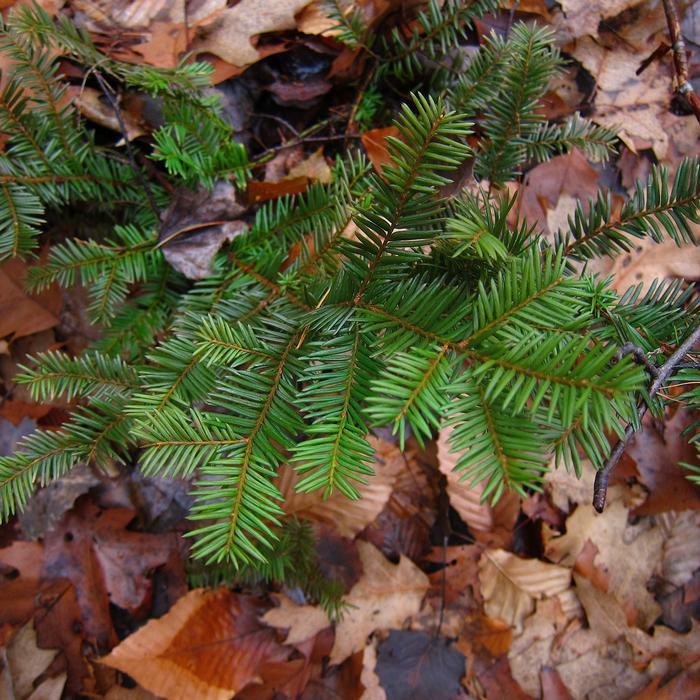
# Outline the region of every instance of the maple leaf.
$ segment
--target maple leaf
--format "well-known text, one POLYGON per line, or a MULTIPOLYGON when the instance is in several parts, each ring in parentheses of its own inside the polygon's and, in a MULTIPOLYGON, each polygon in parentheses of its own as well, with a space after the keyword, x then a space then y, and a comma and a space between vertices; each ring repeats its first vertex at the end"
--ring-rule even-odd
POLYGON ((330 657, 330 664, 339 664, 352 654, 364 648, 368 637, 374 630, 400 627, 407 618, 419 612, 423 598, 429 586, 429 578, 408 559, 402 556, 398 565, 392 564, 374 545, 358 540, 358 549, 364 572, 362 577, 343 600, 347 605, 342 618, 336 628, 336 637, 330 657))
POLYGON ((222 588, 215 590, 195 589, 180 599, 166 615, 149 623, 125 640, 99 661, 132 676, 145 689, 171 700, 227 700, 249 684, 262 682, 261 670, 266 664, 285 661, 291 652, 278 644, 274 630, 259 623, 258 618, 264 609, 260 600, 222 588))

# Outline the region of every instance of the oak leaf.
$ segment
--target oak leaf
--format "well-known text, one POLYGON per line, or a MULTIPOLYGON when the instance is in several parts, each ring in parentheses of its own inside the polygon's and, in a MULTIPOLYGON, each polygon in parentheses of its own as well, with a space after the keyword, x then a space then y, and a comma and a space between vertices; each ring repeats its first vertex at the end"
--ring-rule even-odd
POLYGON ((274 596, 279 601, 279 607, 269 610, 261 617, 261 621, 274 628, 285 628, 289 630, 284 644, 293 645, 302 642, 313 637, 319 632, 331 624, 325 611, 318 606, 296 604, 286 595, 281 594, 274 596))
POLYGON ((524 618, 533 611, 535 600, 565 592, 571 585, 571 571, 567 568, 542 562, 535 559, 523 559, 502 549, 491 549, 483 552, 479 562, 479 577, 487 615, 494 618, 500 619, 514 627, 517 634, 521 631, 524 618))
POLYGON ((243 67, 256 62, 259 58, 258 52, 251 42, 254 37, 263 33, 288 30, 296 27, 295 15, 309 4, 309 0, 271 0, 262 4, 257 0, 240 0, 242 1, 220 13, 213 22, 202 27, 202 39, 194 44, 193 49, 197 53, 210 52, 237 67, 243 67))
POLYGON ((336 628, 336 635, 330 658, 331 665, 339 664, 354 653, 364 649, 368 636, 375 630, 400 627, 409 617, 418 613, 424 596, 429 586, 428 577, 408 559, 402 556, 398 564, 393 564, 372 544, 358 540, 359 555, 363 566, 363 576, 343 599, 347 605, 342 618, 336 628))
POLYGON ((275 631, 260 624, 258 618, 264 608, 254 597, 239 595, 222 587, 216 590, 195 589, 180 599, 165 616, 151 621, 112 650, 101 662, 130 675, 145 689, 171 700, 227 700, 250 683, 261 682, 260 668, 267 663, 286 660, 290 652, 277 644, 275 631))

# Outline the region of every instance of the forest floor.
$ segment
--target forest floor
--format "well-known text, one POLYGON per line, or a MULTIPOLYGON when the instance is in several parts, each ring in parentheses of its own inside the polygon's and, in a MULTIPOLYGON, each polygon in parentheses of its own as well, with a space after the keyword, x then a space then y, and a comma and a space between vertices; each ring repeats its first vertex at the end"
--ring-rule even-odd
MULTIPOLYGON (((700 696, 700 490, 687 480, 679 462, 697 463, 697 455, 680 434, 694 417, 674 408, 663 421, 647 419, 613 475, 603 514, 591 507, 593 470, 585 465, 582 479, 557 469, 548 474, 543 492, 524 499, 508 494, 493 508, 454 476, 444 434, 423 450, 411 440, 402 454, 389 433, 376 437, 376 474, 358 502, 290 495, 286 508, 314 524, 321 567, 345 586, 346 613, 336 623, 294 590, 257 587, 194 589, 188 584, 184 517, 189 506, 188 483, 82 466, 39 492, 22 514, 0 529, 0 698, 44 700, 73 697, 143 700, 147 698, 362 700, 500 698, 678 700, 700 696)), ((253 152, 284 144, 248 192, 256 202, 303 190, 311 181, 327 178, 332 157, 358 140, 376 165, 386 154, 382 130, 342 132, 355 103, 363 69, 353 52, 324 35, 330 25, 318 3, 301 0, 104 1, 42 0, 45 10, 66 15, 90 31, 102 49, 121 59, 169 67, 190 50, 214 62, 217 87, 226 96, 226 115, 253 152), (323 113, 332 117, 321 137, 300 136, 323 113)), ((548 233, 556 231, 580 200, 608 186, 616 203, 657 161, 674 170, 685 155, 698 155, 700 124, 674 102, 671 54, 657 56, 639 73, 644 61, 670 39, 662 3, 630 0, 523 0, 477 23, 474 45, 489 31, 505 32, 515 18, 551 25, 570 64, 546 95, 546 116, 555 120, 579 111, 603 125, 621 127, 619 153, 609 165, 593 165, 576 151, 535 167, 513 185, 521 214, 548 233)), ((85 298, 80 289, 26 295, 23 262, 0 265, 0 454, 10 454, 20 438, 39 426, 59 426, 66 416, 66 404, 35 404, 13 377, 26 356, 55 347, 80 352, 99 332, 86 321, 85 298)), ((700 279, 700 248, 668 244, 641 246, 601 267, 619 290, 660 278, 700 279)), ((119 141, 115 115, 94 89, 76 87, 73 96, 84 117, 119 141)), ((690 52, 690 77, 700 91, 700 5, 688 6, 681 26, 690 52)), ((149 134, 148 103, 135 98, 121 102, 131 139, 149 134)), ((412 4, 388 0, 358 0, 357 5, 380 20, 412 4)))

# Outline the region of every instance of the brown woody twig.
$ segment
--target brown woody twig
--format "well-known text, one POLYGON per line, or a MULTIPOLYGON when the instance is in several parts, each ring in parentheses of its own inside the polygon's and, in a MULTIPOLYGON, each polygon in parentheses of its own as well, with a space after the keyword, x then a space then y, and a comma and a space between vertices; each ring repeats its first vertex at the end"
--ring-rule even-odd
POLYGON ((685 43, 681 32, 679 15, 675 0, 663 0, 663 3, 670 34, 676 84, 676 92, 688 104, 700 124, 700 100, 689 80, 688 62, 685 43))
MULTIPOLYGON (((624 437, 618 441, 603 468, 596 473, 594 485, 593 506, 598 513, 602 512, 605 506, 609 477, 624 452, 629 441, 635 431, 634 425, 630 423, 625 430, 624 437)), ((693 332, 658 370, 656 377, 648 392, 648 399, 652 401, 672 373, 683 359, 700 339, 700 324, 693 332)), ((638 420, 640 424, 648 408, 648 402, 643 402, 638 408, 638 420)))

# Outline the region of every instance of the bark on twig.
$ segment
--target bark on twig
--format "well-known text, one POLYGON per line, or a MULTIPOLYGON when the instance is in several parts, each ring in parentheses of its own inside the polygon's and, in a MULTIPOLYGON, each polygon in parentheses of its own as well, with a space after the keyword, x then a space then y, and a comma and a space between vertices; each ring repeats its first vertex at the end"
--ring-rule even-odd
MULTIPOLYGON (((625 450, 628 443, 635 431, 634 424, 628 424, 625 430, 624 436, 615 446, 603 469, 597 472, 594 483, 593 506, 598 513, 602 512, 605 506, 609 477, 625 450)), ((662 366, 658 368, 658 373, 648 392, 648 400, 653 400, 656 395, 683 359, 700 339, 700 324, 662 366)), ((638 409, 638 419, 640 423, 648 408, 648 402, 643 402, 638 409)))
POLYGON ((662 0, 669 29, 676 82, 676 91, 690 107, 700 124, 700 100, 689 80, 688 62, 685 43, 681 31, 679 15, 675 0, 662 0))

